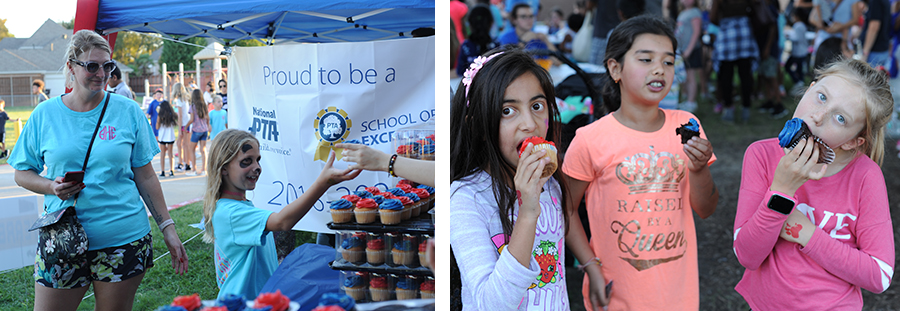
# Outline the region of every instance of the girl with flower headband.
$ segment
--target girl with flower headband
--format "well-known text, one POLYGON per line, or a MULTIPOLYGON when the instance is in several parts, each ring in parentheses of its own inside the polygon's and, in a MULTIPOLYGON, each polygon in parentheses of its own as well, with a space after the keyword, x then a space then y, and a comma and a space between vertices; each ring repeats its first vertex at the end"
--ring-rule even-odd
MULTIPOLYGON (((565 162, 561 167, 571 194, 570 202, 580 202, 584 195, 592 235, 589 242, 580 227, 573 226, 569 236, 571 249, 582 248, 592 249, 602 270, 601 278, 614 283, 609 297, 592 297, 593 284, 583 284, 584 306, 608 305, 608 310, 697 310, 699 306, 699 283, 697 243, 693 213, 704 219, 714 213, 718 200, 718 192, 708 166, 715 161, 712 146, 690 112, 659 109, 659 103, 668 93, 673 80, 676 42, 672 29, 660 18, 646 15, 631 18, 621 23, 611 33, 605 54, 606 80, 604 102, 612 113, 578 130, 566 153, 565 162), (699 135, 682 140, 676 134, 683 124, 690 124, 699 135)), ((573 213, 572 223, 581 223, 577 213, 573 213)))
MULTIPOLYGON (((462 286, 461 290, 463 310, 520 310, 569 309, 564 268, 567 225, 582 225, 568 222, 568 210, 564 204, 565 186, 560 183, 560 172, 541 178, 543 168, 550 163, 545 149, 537 151, 527 139, 535 136, 553 142, 560 138, 559 112, 555 102, 554 89, 548 73, 533 60, 532 56, 519 49, 492 51, 474 60, 466 72, 451 105, 451 176, 450 211, 453 221, 450 226, 450 242, 458 263, 462 286)), ((574 250, 579 259, 587 263, 593 256, 588 248, 574 250)), ((599 267, 591 264, 588 268, 590 280, 599 275, 599 267)))

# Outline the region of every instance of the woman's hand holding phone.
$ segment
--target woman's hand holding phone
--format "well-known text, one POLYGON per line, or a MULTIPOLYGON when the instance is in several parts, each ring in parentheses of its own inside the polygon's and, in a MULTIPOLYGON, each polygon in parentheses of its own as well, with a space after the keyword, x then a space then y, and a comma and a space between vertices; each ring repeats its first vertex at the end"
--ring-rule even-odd
POLYGON ((65 177, 57 177, 52 183, 51 187, 52 193, 62 200, 68 200, 83 189, 85 186, 83 183, 84 171, 73 171, 66 173, 65 177))

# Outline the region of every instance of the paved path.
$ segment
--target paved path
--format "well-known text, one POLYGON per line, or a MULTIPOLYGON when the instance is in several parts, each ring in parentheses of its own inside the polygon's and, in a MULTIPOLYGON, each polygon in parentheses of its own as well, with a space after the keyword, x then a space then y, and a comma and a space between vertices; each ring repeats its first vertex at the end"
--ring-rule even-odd
MULTIPOLYGON (((205 189, 206 175, 196 176, 186 176, 184 172, 175 172, 175 177, 170 177, 160 178, 160 182, 165 196, 166 202, 170 210, 202 199, 205 189)), ((14 179, 14 169, 6 163, 0 166, 0 198, 5 198, 34 195, 38 197, 38 202, 39 206, 43 206, 43 195, 37 195, 17 185, 14 179)), ((157 155, 152 162, 155 172, 159 173, 159 155, 157 155)), ((201 161, 199 154, 198 161, 201 161)))

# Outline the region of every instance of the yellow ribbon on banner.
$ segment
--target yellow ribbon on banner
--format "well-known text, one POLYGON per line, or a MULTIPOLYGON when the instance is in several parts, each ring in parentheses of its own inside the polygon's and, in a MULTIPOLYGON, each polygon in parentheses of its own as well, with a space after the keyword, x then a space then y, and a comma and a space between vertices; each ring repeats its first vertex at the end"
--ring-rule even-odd
POLYGON ((341 151, 342 153, 343 148, 338 148, 334 147, 332 143, 323 140, 319 142, 314 155, 314 160, 321 160, 324 162, 328 162, 329 152, 332 150, 334 150, 336 154, 336 160, 341 160, 342 156, 341 151))

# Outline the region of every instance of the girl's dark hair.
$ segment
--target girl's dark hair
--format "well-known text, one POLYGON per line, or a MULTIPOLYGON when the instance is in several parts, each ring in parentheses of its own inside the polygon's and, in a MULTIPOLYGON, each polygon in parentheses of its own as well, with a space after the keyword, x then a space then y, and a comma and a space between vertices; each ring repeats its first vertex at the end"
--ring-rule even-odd
POLYGON ((491 26, 493 25, 494 21, 490 9, 484 6, 475 6, 468 14, 467 19, 470 31, 469 40, 475 43, 479 46, 481 52, 488 50, 488 45, 493 41, 490 35, 491 26))
POLYGON ((178 122, 176 114, 174 110, 169 101, 165 100, 160 103, 158 113, 158 119, 157 121, 161 127, 177 126, 178 122))
MULTIPOLYGON (((487 52, 485 56, 503 52, 484 64, 473 79, 467 97, 465 85, 461 82, 451 103, 451 183, 481 171, 488 173, 491 177, 492 190, 497 200, 502 227, 508 239, 512 232, 512 221, 508 216, 514 208, 515 188, 511 183, 517 169, 503 158, 499 145, 499 129, 505 92, 508 86, 516 79, 526 73, 531 73, 537 78, 547 99, 547 109, 551 118, 546 139, 559 145, 560 130, 561 126, 558 108, 556 104, 554 88, 549 73, 536 63, 531 55, 518 48, 508 46, 487 52)), ((567 194, 565 182, 559 169, 552 175, 560 184, 564 202, 567 194)), ((565 228, 568 221, 568 210, 564 203, 562 207, 565 228)), ((557 152, 558 167, 562 167, 562 149, 557 152)))
POLYGON ((208 108, 206 103, 202 96, 202 92, 198 89, 194 89, 191 94, 191 105, 193 105, 194 114, 196 114, 200 120, 206 119, 208 115, 208 108))
POLYGON ((621 91, 618 84, 613 81, 607 64, 610 59, 616 60, 620 67, 624 66, 624 56, 631 48, 635 40, 639 35, 646 34, 651 34, 665 36, 671 40, 672 44, 672 51, 676 51, 677 43, 674 33, 669 24, 665 23, 661 18, 650 15, 643 15, 631 18, 619 24, 610 35, 605 53, 603 64, 606 69, 605 77, 606 82, 602 90, 604 103, 610 112, 618 110, 621 105, 621 91))

